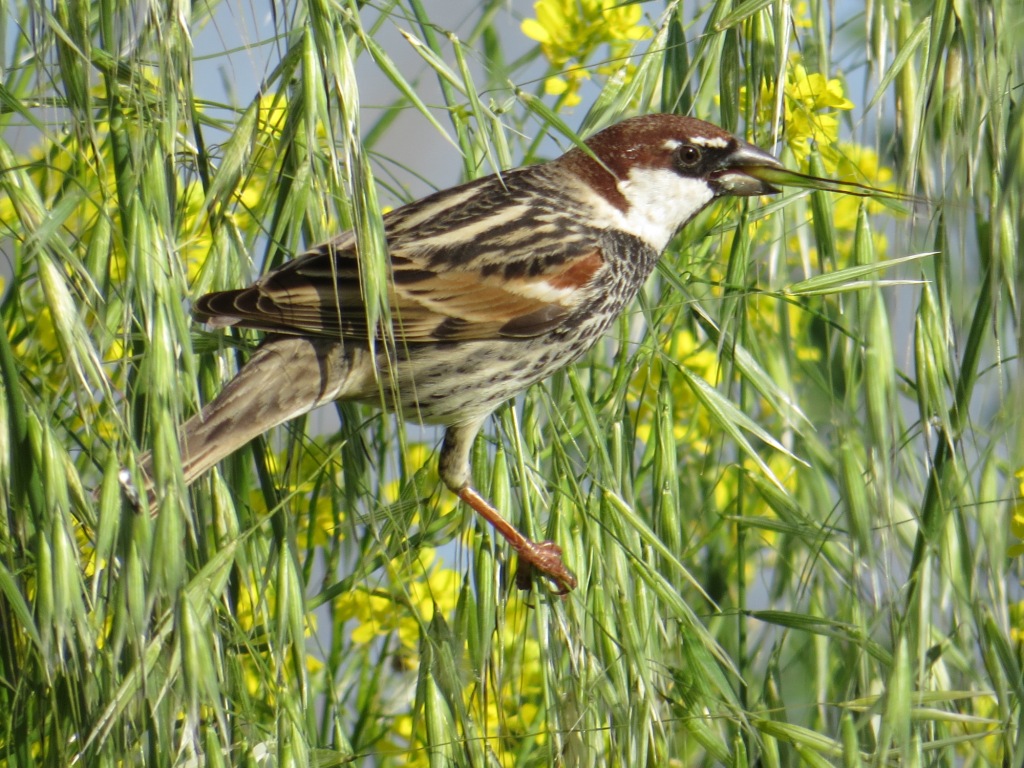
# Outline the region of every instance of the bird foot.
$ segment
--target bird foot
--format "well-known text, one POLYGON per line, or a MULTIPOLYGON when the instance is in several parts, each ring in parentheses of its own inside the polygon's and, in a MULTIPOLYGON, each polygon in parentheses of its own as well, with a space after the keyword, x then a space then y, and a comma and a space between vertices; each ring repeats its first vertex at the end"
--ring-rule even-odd
POLYGON ((516 576, 517 587, 523 591, 531 588, 534 571, 553 582, 556 587, 556 594, 565 595, 577 587, 577 580, 573 573, 567 568, 562 559, 562 548, 553 541, 537 542, 526 540, 521 547, 516 547, 519 558, 519 566, 516 576))
POLYGON ((519 568, 516 578, 517 586, 523 590, 530 590, 534 569, 556 585, 556 594, 565 595, 577 587, 577 579, 562 561, 562 548, 553 541, 536 542, 528 538, 503 518, 497 510, 469 485, 464 485, 456 491, 459 497, 470 506, 488 522, 507 540, 519 558, 519 568))

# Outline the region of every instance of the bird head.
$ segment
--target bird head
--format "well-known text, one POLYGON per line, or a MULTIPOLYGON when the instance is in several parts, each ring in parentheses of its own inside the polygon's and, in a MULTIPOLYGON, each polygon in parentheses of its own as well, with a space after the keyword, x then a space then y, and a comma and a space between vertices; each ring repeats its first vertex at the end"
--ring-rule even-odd
POLYGON ((675 233, 716 198, 724 196, 753 196, 778 193, 777 188, 753 175, 759 169, 784 167, 772 155, 714 125, 694 118, 663 114, 651 114, 622 121, 599 132, 585 142, 587 149, 576 147, 556 162, 567 167, 585 182, 584 189, 593 194, 592 204, 608 217, 608 226, 623 230, 642 239, 660 253, 675 233))

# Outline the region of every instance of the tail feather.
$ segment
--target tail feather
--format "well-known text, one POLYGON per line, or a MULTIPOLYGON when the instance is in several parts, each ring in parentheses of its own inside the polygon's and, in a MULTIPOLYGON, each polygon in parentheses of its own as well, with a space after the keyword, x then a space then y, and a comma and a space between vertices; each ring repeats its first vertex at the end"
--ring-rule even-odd
MULTIPOLYGON (((376 391, 375 371, 370 353, 364 348, 334 340, 277 335, 267 338, 234 379, 229 382, 217 397, 183 425, 181 432, 181 453, 185 483, 189 484, 221 460, 271 428, 304 414, 323 404, 339 399, 368 398, 376 391)), ((142 457, 142 468, 147 478, 152 477, 150 453, 142 457)))

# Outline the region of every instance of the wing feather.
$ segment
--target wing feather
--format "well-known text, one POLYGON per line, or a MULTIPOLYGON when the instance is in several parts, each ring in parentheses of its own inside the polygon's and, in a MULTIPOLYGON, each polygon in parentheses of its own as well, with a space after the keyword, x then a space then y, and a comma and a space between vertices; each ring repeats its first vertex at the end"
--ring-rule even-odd
MULTIPOLYGON (((558 327, 575 309, 605 262, 596 235, 579 227, 561 229, 551 226, 552 206, 527 205, 514 196, 522 170, 498 179, 494 177, 429 197, 386 215, 391 272, 388 299, 396 342, 410 344, 452 340, 480 340, 537 336, 558 327), (509 205, 518 210, 518 226, 509 227, 509 205), (533 219, 537 219, 536 235, 528 233, 533 219)), ((196 301, 195 314, 215 325, 235 325, 277 332, 367 339, 381 334, 379 329, 369 330, 362 298, 355 238, 349 231, 265 275, 248 288, 205 295, 196 301)))

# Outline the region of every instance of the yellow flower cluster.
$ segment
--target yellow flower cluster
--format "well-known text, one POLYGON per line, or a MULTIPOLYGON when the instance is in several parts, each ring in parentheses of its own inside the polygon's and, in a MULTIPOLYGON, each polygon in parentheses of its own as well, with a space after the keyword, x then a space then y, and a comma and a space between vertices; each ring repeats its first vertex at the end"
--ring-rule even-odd
POLYGON ((951 729, 955 736, 949 740, 956 745, 957 753, 972 758, 961 762, 967 765, 1004 765, 1009 762, 1003 742, 1003 723, 997 698, 990 694, 977 693, 963 701, 961 706, 965 717, 958 722, 955 718, 951 724, 951 729))
MULTIPOLYGON (((256 128, 251 147, 252 154, 246 165, 246 173, 233 191, 232 207, 224 214, 228 223, 242 233, 250 234, 259 231, 261 218, 258 214, 262 201, 267 198, 266 191, 268 185, 274 177, 274 168, 280 157, 287 110, 287 100, 276 94, 262 95, 256 111, 256 128)), ((180 226, 178 242, 178 253, 185 265, 189 285, 193 285, 198 278, 214 245, 212 233, 206 218, 208 203, 204 187, 198 179, 179 185, 178 201, 180 226)), ((322 129, 317 133, 322 137, 322 129)))
POLYGON ((529 619, 528 611, 518 598, 509 599, 506 611, 507 616, 520 616, 522 621, 510 621, 504 626, 502 650, 496 654, 496 658, 508 659, 513 668, 506 668, 500 678, 503 684, 495 690, 490 684, 466 691, 467 703, 477 714, 491 753, 495 754, 504 768, 511 768, 519 763, 518 757, 525 741, 529 740, 534 747, 541 747, 547 741, 544 729, 545 707, 545 690, 540 643, 532 637, 526 625, 529 619))
MULTIPOLYGON (((30 187, 39 204, 39 211, 17 203, 14 196, 0 195, 0 228, 14 238, 29 242, 39 227, 41 211, 61 210, 70 198, 74 204, 63 220, 61 229, 75 236, 73 247, 78 253, 87 253, 92 243, 94 231, 101 225, 105 225, 116 215, 113 206, 104 206, 103 201, 112 199, 115 193, 114 165, 108 144, 80 143, 76 134, 70 133, 55 141, 45 140, 30 149, 18 165, 22 178, 10 183, 30 187), (68 190, 83 190, 82 194, 69 197, 68 190)), ((39 281, 24 281, 20 287, 20 312, 12 316, 13 325, 7 329, 20 362, 42 391, 57 392, 65 386, 67 376, 54 323, 39 281)), ((126 270, 125 256, 118 238, 110 238, 112 249, 106 267, 110 281, 117 283, 123 280, 126 270)), ((70 284, 80 280, 70 265, 67 269, 70 284)), ((99 350, 105 360, 115 357, 110 349, 99 350)), ((84 413, 69 414, 69 419, 81 423, 84 413)), ((106 123, 99 123, 100 131, 106 129, 106 123)))
MULTIPOLYGON (((121 207, 118 196, 109 124, 99 120, 87 141, 74 131, 52 137, 49 133, 18 162, 19 180, 10 182, 29 186, 38 202, 38 212, 9 196, 0 194, 0 228, 14 238, 29 242, 39 226, 39 211, 66 211, 59 230, 67 234, 69 250, 78 259, 66 265, 69 286, 108 286, 111 297, 129 280, 129 253, 123 238, 112 234, 121 232, 121 207), (92 256, 93 252, 104 255, 101 261, 92 256)), ((8 329, 20 361, 41 391, 58 392, 66 386, 67 371, 47 301, 38 281, 24 283, 20 290, 21 313, 14 316, 19 324, 8 329)), ((198 276, 214 242, 206 215, 208 202, 202 184, 177 176, 171 180, 176 189, 175 231, 170 234, 175 246, 168 256, 163 252, 153 255, 153 259, 178 259, 175 268, 183 267, 190 283, 198 276)), ((263 196, 270 173, 250 173, 241 180, 227 219, 237 231, 254 237, 260 227, 251 209, 263 196)), ((282 108, 262 105, 257 123, 255 159, 267 167, 279 153, 282 108)), ((94 333, 94 342, 104 346, 97 351, 104 361, 115 362, 124 358, 124 341, 129 330, 111 325, 94 333)), ((74 400, 77 411, 67 414, 67 423, 76 426, 87 422, 96 435, 113 436, 119 428, 115 422, 98 419, 96 411, 81 409, 82 401, 74 400)), ((113 388, 123 388, 124 366, 110 365, 108 371, 113 388)), ((83 322, 94 329, 98 320, 89 312, 90 296, 83 303, 83 322)))
POLYGON ((460 590, 460 573, 437 565, 434 549, 420 548, 414 558, 404 557, 391 561, 387 567, 390 588, 371 588, 364 585, 338 597, 334 604, 336 620, 340 622, 354 621, 356 625, 351 636, 354 643, 369 643, 376 637, 396 633, 402 647, 414 652, 419 646, 421 628, 427 625, 437 610, 446 615, 454 610, 460 590))
MULTIPOLYGON (((465 711, 479 727, 476 733, 486 741, 487 751, 505 768, 522 764, 523 755, 533 749, 544 750, 547 739, 544 727, 546 713, 543 662, 540 643, 531 635, 528 626, 532 616, 524 601, 516 594, 512 594, 504 607, 505 620, 491 656, 492 669, 475 676, 463 692, 465 711)), ((430 742, 421 719, 410 713, 398 716, 390 730, 397 737, 391 746, 392 753, 405 768, 425 768, 432 764, 427 746, 430 742)))
MULTIPOLYGON (((839 112, 853 109, 853 103, 846 98, 842 81, 838 78, 829 78, 821 74, 808 72, 799 54, 793 54, 788 62, 782 96, 782 115, 784 127, 784 139, 794 158, 799 164, 805 164, 814 145, 819 149, 828 172, 835 172, 840 156, 835 148, 838 141, 839 112)), ((777 96, 773 83, 762 86, 756 106, 756 121, 759 126, 771 125, 776 115, 777 96)), ((741 92, 741 100, 747 96, 745 87, 741 92)))
POLYGON ((535 18, 525 19, 520 27, 524 35, 540 43, 542 52, 557 73, 548 77, 545 82, 545 93, 561 97, 563 106, 570 107, 580 103, 579 91, 582 84, 590 76, 585 64, 594 53, 606 45, 608 65, 596 67, 599 73, 606 76, 623 69, 617 61, 629 55, 633 44, 651 36, 652 30, 648 26, 641 24, 642 10, 639 3, 623 3, 618 0, 538 0, 534 5, 535 18))
MULTIPOLYGON (((1010 533, 1021 541, 1008 547, 1008 557, 1019 557, 1024 555, 1024 466, 1016 471, 1015 476, 1018 481, 1016 497, 1012 510, 1010 522, 1010 533)), ((1024 645, 1024 602, 1017 602, 1010 605, 1010 635, 1019 648, 1024 645)))
MULTIPOLYGON (((705 342, 700 342, 691 330, 683 330, 673 335, 664 337, 661 350, 665 357, 714 385, 718 378, 719 362, 716 350, 705 342)), ((707 449, 706 436, 711 434, 711 423, 705 410, 699 407, 697 398, 689 388, 681 386, 673 390, 674 411, 672 415, 676 440, 687 443, 697 457, 707 449)), ((652 436, 655 413, 656 396, 665 375, 664 364, 653 362, 641 370, 631 383, 630 390, 631 400, 637 403, 636 436, 643 442, 649 442, 652 436)))
MULTIPOLYGON (((1010 529, 1012 534, 1023 541, 1010 547, 1008 554, 1012 557, 1016 557, 1024 555, 1024 466, 1016 472, 1015 476, 1019 481, 1017 493, 1017 499, 1014 505, 1010 523, 1010 529)), ((1024 624, 1020 629, 1021 640, 1024 640, 1024 624)))
MULTIPOLYGON (((288 455, 288 449, 279 453, 268 453, 267 460, 273 475, 284 483, 279 489, 284 497, 310 499, 313 507, 306 506, 304 513, 296 518, 296 543, 301 551, 308 551, 316 547, 327 547, 332 541, 344 538, 344 512, 338 509, 331 494, 323 488, 324 475, 322 465, 331 450, 323 438, 319 437, 312 440, 313 445, 292 455, 288 455), (284 477, 286 467, 290 468, 288 475, 284 477)), ((265 509, 266 502, 262 491, 258 486, 250 489, 249 502, 253 509, 265 509)))
MULTIPOLYGON (((801 63, 793 62, 788 70, 784 98, 786 139, 795 156, 802 159, 809 154, 812 140, 824 149, 833 146, 838 139, 838 111, 852 109, 853 103, 845 98, 843 86, 838 78, 829 79, 819 73, 809 73, 801 63)), ((828 153, 825 153, 827 170, 834 171, 834 166, 829 168, 828 153)))
MULTIPOLYGON (((892 190, 893 170, 880 164, 877 152, 869 147, 841 141, 836 147, 837 160, 833 174, 838 180, 869 184, 874 187, 885 190, 892 190)), ((835 222, 837 229, 852 232, 856 229, 857 213, 863 199, 850 195, 835 195, 834 200, 835 222)), ((879 213, 886 209, 881 203, 873 199, 868 202, 868 212, 879 213)))
MULTIPOLYGON (((441 483, 437 467, 437 459, 435 447, 422 442, 408 444, 404 447, 399 458, 402 463, 405 476, 414 480, 416 487, 426 495, 434 493, 435 489, 440 488, 440 493, 437 499, 437 509, 446 514, 458 508, 458 498, 441 483)), ((396 479, 383 486, 383 501, 390 503, 396 502, 401 498, 404 488, 402 480, 396 479)), ((419 524, 418 518, 414 517, 409 524, 419 524)))

